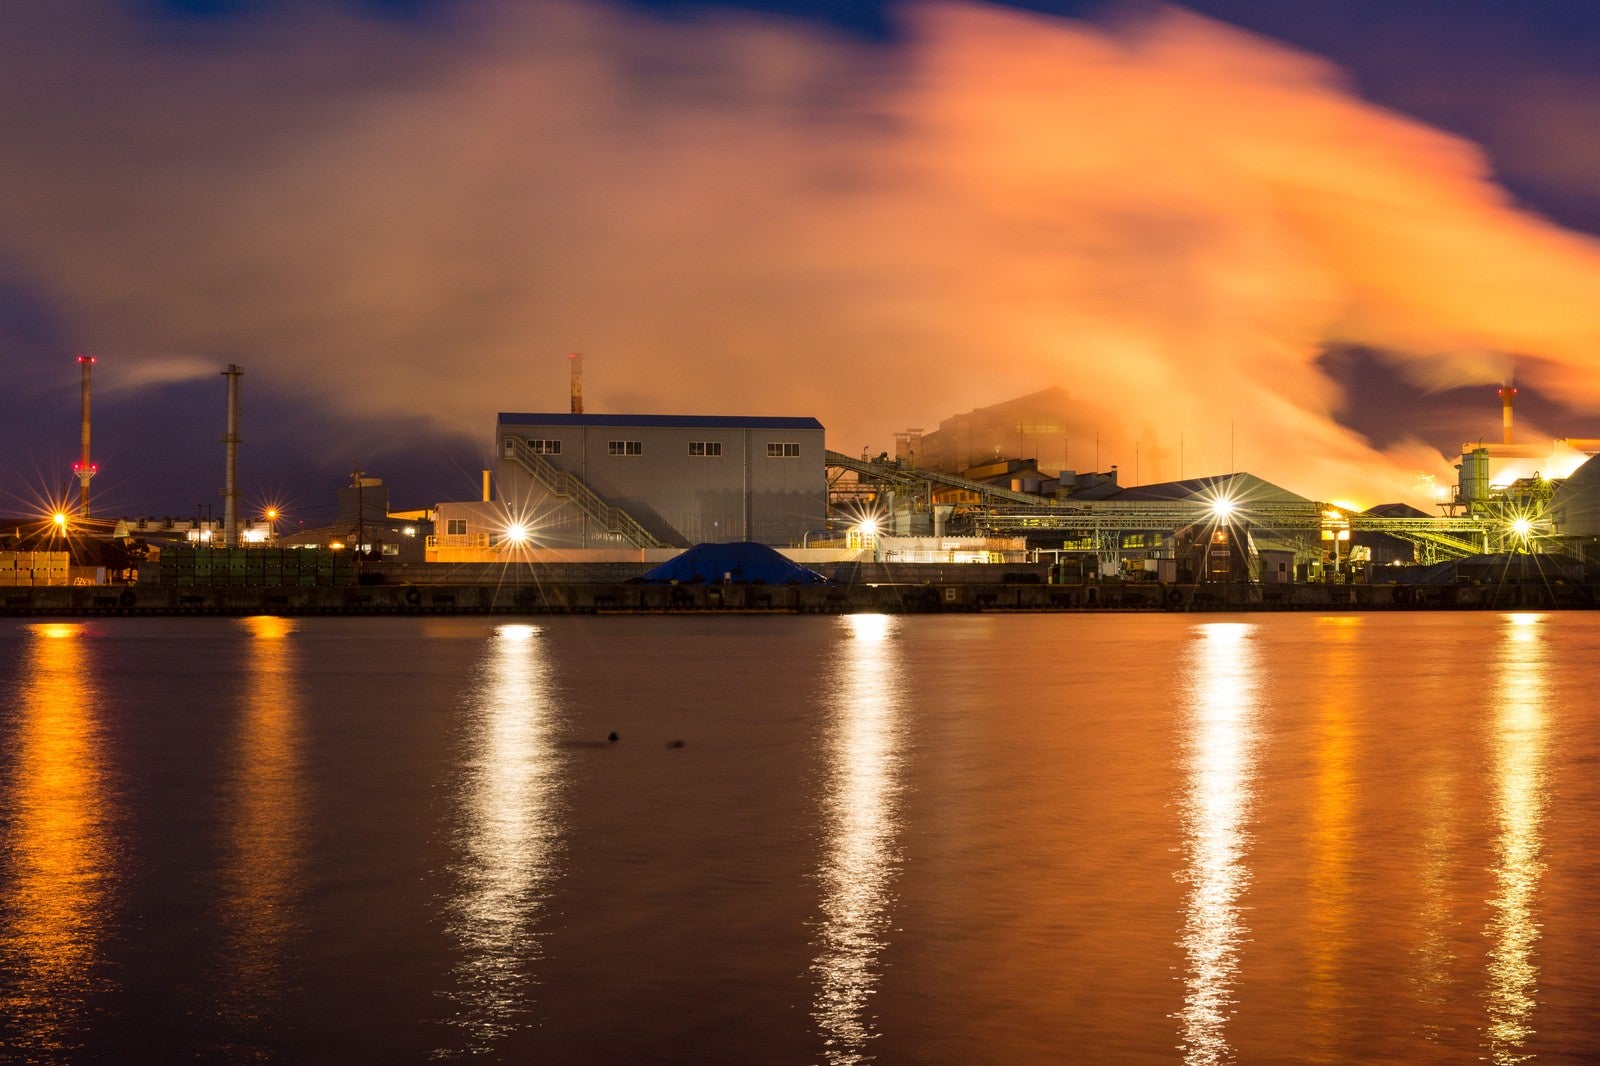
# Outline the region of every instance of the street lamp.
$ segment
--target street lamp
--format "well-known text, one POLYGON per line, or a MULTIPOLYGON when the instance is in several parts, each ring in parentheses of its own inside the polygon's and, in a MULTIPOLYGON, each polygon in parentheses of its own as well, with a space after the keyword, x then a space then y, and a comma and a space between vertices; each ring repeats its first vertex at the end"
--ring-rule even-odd
POLYGON ((1322 530, 1322 539, 1332 541, 1332 546, 1335 583, 1339 583, 1341 576, 1340 541, 1348 541, 1350 537, 1350 525, 1348 517, 1336 508, 1323 511, 1324 522, 1322 530))

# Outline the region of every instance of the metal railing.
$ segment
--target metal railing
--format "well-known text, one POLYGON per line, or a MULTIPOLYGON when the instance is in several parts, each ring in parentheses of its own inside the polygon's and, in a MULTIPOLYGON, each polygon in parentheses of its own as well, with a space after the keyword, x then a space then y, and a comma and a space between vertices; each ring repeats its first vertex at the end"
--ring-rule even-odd
POLYGON ((487 548, 489 544, 489 533, 470 533, 468 534, 436 534, 428 535, 426 539, 426 548, 430 549, 445 548, 487 548))
POLYGON ((654 536, 622 508, 610 505, 570 472, 558 468, 532 449, 523 438, 508 435, 505 439, 506 454, 536 478, 552 495, 570 500, 589 518, 607 532, 623 537, 639 548, 657 548, 670 546, 654 536))

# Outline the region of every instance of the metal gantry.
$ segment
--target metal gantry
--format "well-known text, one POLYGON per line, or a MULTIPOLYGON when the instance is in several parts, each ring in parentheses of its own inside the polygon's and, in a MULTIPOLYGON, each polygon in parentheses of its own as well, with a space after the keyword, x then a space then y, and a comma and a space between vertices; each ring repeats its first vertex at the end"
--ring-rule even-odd
MULTIPOLYGON (((1216 501, 1196 498, 1180 500, 1061 500, 1024 493, 894 461, 857 459, 829 450, 826 459, 829 467, 855 472, 859 478, 903 488, 937 485, 970 493, 980 502, 973 515, 974 531, 981 535, 1010 536, 1057 533, 1091 541, 1097 556, 1115 552, 1122 533, 1173 532, 1199 522, 1217 521, 1216 501)), ((1332 504, 1306 500, 1234 500, 1231 521, 1241 521, 1262 532, 1300 536, 1347 529, 1351 536, 1362 533, 1385 534, 1412 542, 1424 562, 1470 557, 1491 551, 1495 542, 1512 534, 1509 520, 1490 516, 1387 517, 1354 513, 1332 504)), ((1523 535, 1545 536, 1551 532, 1548 519, 1540 519, 1523 535)))

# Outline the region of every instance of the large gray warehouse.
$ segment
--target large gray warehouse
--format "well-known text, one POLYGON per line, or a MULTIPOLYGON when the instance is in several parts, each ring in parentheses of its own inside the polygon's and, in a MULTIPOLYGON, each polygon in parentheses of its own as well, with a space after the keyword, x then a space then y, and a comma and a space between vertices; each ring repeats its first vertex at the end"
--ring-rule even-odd
POLYGON ((660 415, 499 413, 496 423, 497 495, 509 513, 527 518, 538 546, 592 548, 753 541, 776 546, 800 544, 806 533, 823 527, 827 511, 824 430, 816 418, 660 415))

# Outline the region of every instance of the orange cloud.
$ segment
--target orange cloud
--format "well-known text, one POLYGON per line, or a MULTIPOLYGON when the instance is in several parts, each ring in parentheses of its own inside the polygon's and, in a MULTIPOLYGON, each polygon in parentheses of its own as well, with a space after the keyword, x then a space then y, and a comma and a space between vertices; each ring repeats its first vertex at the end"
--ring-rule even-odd
POLYGON ((1498 382, 1514 363, 1520 380, 1598 409, 1600 246, 1511 205, 1474 146, 1359 100, 1328 63, 1172 8, 1113 25, 1076 22, 957 4, 907 7, 909 41, 888 49, 749 15, 670 24, 595 4, 476 4, 429 33, 308 8, 292 24, 211 27, 204 42, 162 37, 97 3, 31 8, 0 47, 0 91, 21 104, 0 118, 0 133, 12 147, 0 243, 59 291, 87 350, 216 354, 246 366, 256 387, 311 388, 354 411, 486 437, 495 410, 564 410, 568 350, 585 351, 589 410, 816 414, 840 449, 888 448, 893 431, 1059 383, 1084 399, 1079 455, 1098 434, 1103 462, 1148 480, 1207 472, 1238 466, 1317 498, 1416 499, 1419 472, 1450 478, 1447 459, 1417 443, 1378 452, 1333 417, 1340 397, 1315 362, 1326 343, 1381 347, 1415 380, 1434 385, 1498 382))

